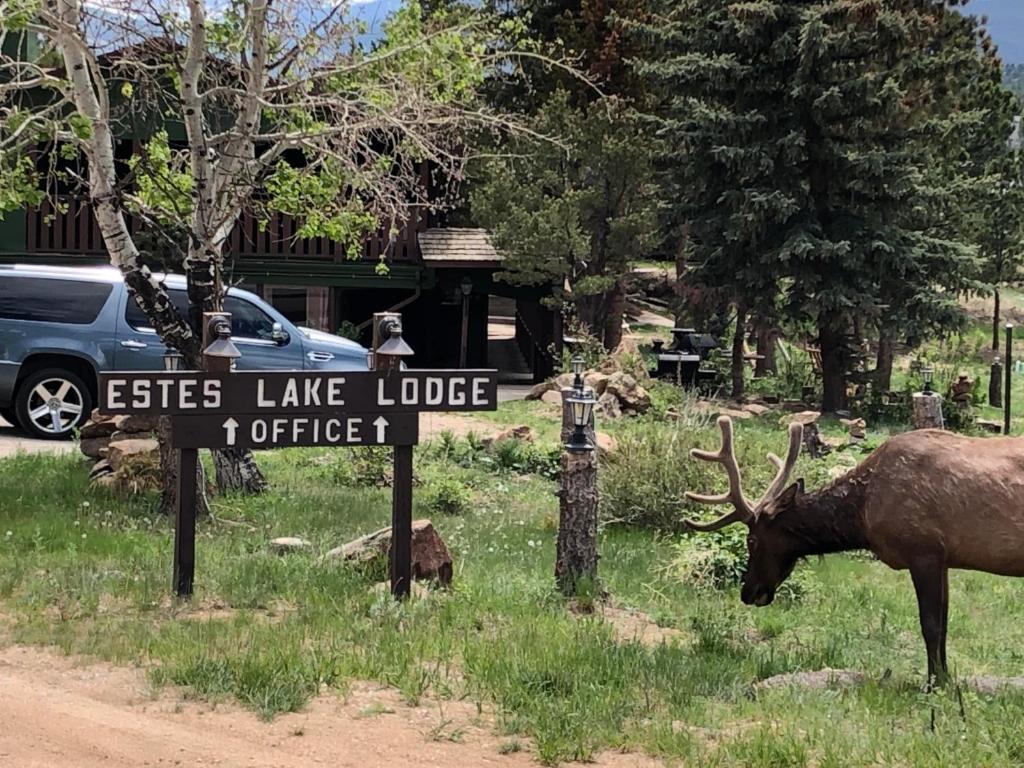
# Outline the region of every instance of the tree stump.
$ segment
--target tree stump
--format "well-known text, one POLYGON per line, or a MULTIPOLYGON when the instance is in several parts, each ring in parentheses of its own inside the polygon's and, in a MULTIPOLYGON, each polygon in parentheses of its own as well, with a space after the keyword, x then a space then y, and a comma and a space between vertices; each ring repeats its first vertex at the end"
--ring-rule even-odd
MULTIPOLYGON (((598 498, 597 477, 597 449, 584 453, 564 452, 561 460, 560 513, 556 552, 555 575, 558 588, 567 597, 576 596, 581 580, 597 586, 598 553, 597 548, 598 498)), ((571 410, 564 400, 573 394, 573 389, 563 389, 563 422, 561 435, 563 444, 569 442, 575 429, 571 410)), ((596 437, 593 419, 586 429, 587 438, 596 448, 596 437)))
POLYGON ((937 394, 916 393, 913 397, 913 421, 915 429, 944 429, 944 422, 942 410, 942 397, 937 394))

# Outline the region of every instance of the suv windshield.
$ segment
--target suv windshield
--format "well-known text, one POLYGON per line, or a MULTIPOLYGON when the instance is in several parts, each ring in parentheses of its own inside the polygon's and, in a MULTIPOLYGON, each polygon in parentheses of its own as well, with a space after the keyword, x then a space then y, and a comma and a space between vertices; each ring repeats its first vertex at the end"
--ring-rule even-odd
MULTIPOLYGON (((272 340, 274 320, 255 305, 239 297, 229 296, 224 300, 224 311, 231 313, 232 323, 232 336, 238 339, 253 339, 272 340)), ((152 324, 130 296, 126 304, 125 321, 136 330, 152 330, 152 324)), ((188 309, 187 291, 179 289, 173 289, 168 291, 171 300, 180 313, 186 316, 188 309)))
POLYGON ((0 282, 0 319, 85 325, 93 324, 111 293, 112 285, 108 283, 72 280, 13 276, 5 275, 0 282))

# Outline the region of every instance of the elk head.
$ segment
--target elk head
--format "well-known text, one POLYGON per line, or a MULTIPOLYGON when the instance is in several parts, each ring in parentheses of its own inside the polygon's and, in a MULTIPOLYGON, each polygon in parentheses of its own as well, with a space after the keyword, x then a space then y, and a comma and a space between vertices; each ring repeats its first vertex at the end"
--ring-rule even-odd
POLYGON ((778 518, 794 507, 802 489, 802 480, 787 487, 787 482, 799 455, 802 442, 802 425, 794 423, 789 426, 789 449, 785 462, 773 453, 767 456, 779 471, 762 498, 755 503, 747 499, 743 492, 740 471, 733 447, 733 424, 729 417, 723 416, 717 421, 723 437, 721 447, 717 453, 692 449, 692 457, 723 465, 729 478, 729 490, 723 494, 710 496, 686 492, 686 497, 695 502, 706 504, 731 504, 733 509, 715 521, 704 524, 688 520, 684 521, 689 529, 700 532, 712 532, 736 523, 744 523, 749 529, 747 540, 748 561, 743 580, 741 598, 745 604, 763 606, 772 602, 777 589, 790 574, 800 556, 799 541, 778 524, 778 518))

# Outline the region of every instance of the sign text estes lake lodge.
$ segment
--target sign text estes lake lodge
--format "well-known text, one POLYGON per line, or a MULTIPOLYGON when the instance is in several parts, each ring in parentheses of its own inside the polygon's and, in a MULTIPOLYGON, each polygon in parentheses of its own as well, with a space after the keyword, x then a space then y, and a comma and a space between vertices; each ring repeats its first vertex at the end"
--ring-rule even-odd
POLYGON ((412 446, 418 442, 418 413, 426 411, 465 411, 494 410, 497 406, 497 382, 494 370, 392 371, 362 372, 250 372, 215 374, 198 372, 137 372, 101 374, 100 381, 100 410, 108 414, 156 414, 172 416, 172 447, 177 449, 276 448, 295 446, 412 446))
POLYGON ((100 410, 107 414, 258 414, 270 412, 297 413, 349 413, 364 414, 494 410, 497 405, 497 378, 494 370, 475 370, 443 371, 419 370, 415 371, 320 372, 245 372, 218 374, 186 372, 101 373, 100 410))

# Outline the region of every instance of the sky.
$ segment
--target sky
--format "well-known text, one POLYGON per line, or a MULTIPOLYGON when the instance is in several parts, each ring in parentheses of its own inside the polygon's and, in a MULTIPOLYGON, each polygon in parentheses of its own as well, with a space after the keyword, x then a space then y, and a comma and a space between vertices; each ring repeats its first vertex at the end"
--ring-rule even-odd
MULTIPOLYGON (((979 16, 986 15, 990 17, 990 32, 999 46, 1001 54, 1007 63, 1024 64, 1024 0, 971 0, 967 7, 967 11, 979 16)), ((400 0, 353 0, 353 10, 355 15, 367 22, 371 35, 388 13, 398 7, 400 0)))
POLYGON ((991 35, 999 46, 1000 52, 1005 62, 1015 64, 1024 64, 1024 0, 971 0, 967 7, 967 11, 979 16, 987 15, 990 21, 989 28, 991 35))

